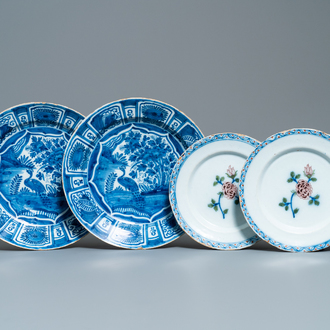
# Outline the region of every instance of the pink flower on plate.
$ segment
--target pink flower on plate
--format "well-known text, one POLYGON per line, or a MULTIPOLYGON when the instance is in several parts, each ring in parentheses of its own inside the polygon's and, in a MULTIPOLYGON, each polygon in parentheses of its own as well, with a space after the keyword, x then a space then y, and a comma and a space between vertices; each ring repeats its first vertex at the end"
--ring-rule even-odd
POLYGON ((230 164, 227 170, 227 174, 232 177, 233 176, 235 176, 236 172, 234 168, 234 166, 233 168, 230 164))
POLYGON ((227 199, 232 199, 236 196, 237 192, 237 186, 232 183, 228 182, 224 182, 222 188, 224 195, 227 199))
POLYGON ((313 171, 312 166, 311 167, 308 163, 305 168, 304 166, 304 172, 306 176, 311 176, 313 175, 313 171))
POLYGON ((298 197, 305 200, 309 199, 309 196, 311 196, 313 189, 312 185, 308 182, 306 180, 300 179, 296 185, 296 189, 297 195, 298 197))

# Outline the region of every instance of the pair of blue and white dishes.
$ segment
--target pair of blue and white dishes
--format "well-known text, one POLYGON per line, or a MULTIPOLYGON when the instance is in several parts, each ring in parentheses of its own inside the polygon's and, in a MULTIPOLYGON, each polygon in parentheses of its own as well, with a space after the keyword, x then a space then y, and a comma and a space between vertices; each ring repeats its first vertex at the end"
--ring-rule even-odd
POLYGON ((109 244, 130 249, 144 249, 158 247, 173 241, 185 232, 200 243, 216 249, 241 249, 252 245, 261 238, 281 249, 292 251, 315 251, 329 246, 330 232, 329 210, 330 204, 326 203, 329 165, 328 149, 330 137, 326 133, 307 129, 296 129, 276 134, 261 143, 247 136, 231 133, 218 134, 203 138, 201 131, 187 116, 170 105, 152 99, 132 98, 112 102, 98 109, 85 118, 75 111, 63 106, 47 103, 31 103, 19 105, 4 111, 0 117, 0 239, 23 248, 39 250, 60 248, 75 242, 89 232, 109 244))

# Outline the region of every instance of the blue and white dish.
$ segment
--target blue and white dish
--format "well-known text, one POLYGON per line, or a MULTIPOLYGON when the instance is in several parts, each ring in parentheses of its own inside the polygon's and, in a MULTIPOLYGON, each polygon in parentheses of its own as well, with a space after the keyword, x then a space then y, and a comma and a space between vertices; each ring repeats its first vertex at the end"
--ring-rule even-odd
POLYGON ((10 108, 0 114, 0 238, 9 243, 23 248, 39 250, 60 248, 73 243, 82 237, 87 233, 72 213, 66 201, 63 189, 61 176, 63 155, 67 144, 73 132, 77 128, 84 117, 75 111, 66 107, 49 103, 27 103, 10 108))
POLYGON ((321 250, 330 246, 330 206, 329 202, 330 170, 330 135, 319 130, 299 128, 289 130, 275 134, 264 141, 248 158, 242 171, 239 190, 241 206, 246 219, 256 234, 265 241, 282 250, 296 252, 305 252, 321 250))
POLYGON ((252 231, 245 219, 239 206, 238 186, 240 171, 248 155, 259 145, 258 141, 248 136, 232 133, 223 133, 209 136, 204 138, 190 146, 178 160, 171 175, 170 184, 170 201, 172 209, 177 221, 183 230, 196 241, 211 248, 223 250, 230 250, 246 248, 256 243, 260 238, 252 231))
POLYGON ((103 106, 87 117, 75 133, 69 143, 65 153, 63 169, 63 185, 68 202, 73 212, 86 229, 100 239, 110 244, 124 248, 135 249, 159 247, 176 239, 183 233, 175 220, 169 203, 168 190, 170 173, 175 163, 186 148, 201 138, 202 134, 195 124, 185 115, 172 106, 156 100, 137 98, 131 98, 113 102, 103 106))

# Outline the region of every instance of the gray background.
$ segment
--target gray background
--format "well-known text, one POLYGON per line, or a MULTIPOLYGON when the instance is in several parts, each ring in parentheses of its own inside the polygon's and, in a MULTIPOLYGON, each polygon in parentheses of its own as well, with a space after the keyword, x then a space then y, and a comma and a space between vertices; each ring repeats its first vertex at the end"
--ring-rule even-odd
MULTIPOLYGON (((0 110, 17 104, 34 101, 54 102, 71 107, 86 115, 106 103, 121 98, 138 96, 158 99, 176 106, 194 120, 205 135, 227 131, 249 134, 260 141, 278 131, 295 127, 311 127, 329 132, 330 74, 330 1, 80 1, 30 1, 0 0, 0 110)), ((199 245, 185 236, 165 247, 147 251, 130 251, 112 248, 89 235, 71 247, 55 251, 35 252, 20 250, 4 243, 0 243, 0 329, 96 329, 100 328, 123 329, 203 329, 207 328, 236 329, 318 329, 328 324, 328 296, 329 250, 310 254, 292 254, 279 251, 262 242, 247 250, 231 252, 214 251, 199 245)))

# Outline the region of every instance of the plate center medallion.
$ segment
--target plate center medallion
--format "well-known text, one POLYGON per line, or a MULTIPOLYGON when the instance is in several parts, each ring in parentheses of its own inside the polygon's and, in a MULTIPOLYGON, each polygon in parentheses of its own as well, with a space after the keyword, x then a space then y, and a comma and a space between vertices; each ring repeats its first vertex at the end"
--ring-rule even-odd
POLYGON ((149 124, 128 124, 104 136, 95 148, 92 154, 88 172, 89 184, 91 189, 96 192, 95 196, 98 201, 111 215, 124 220, 139 223, 150 223, 171 212, 168 194, 169 181, 172 168, 182 152, 182 147, 164 130, 149 124))

